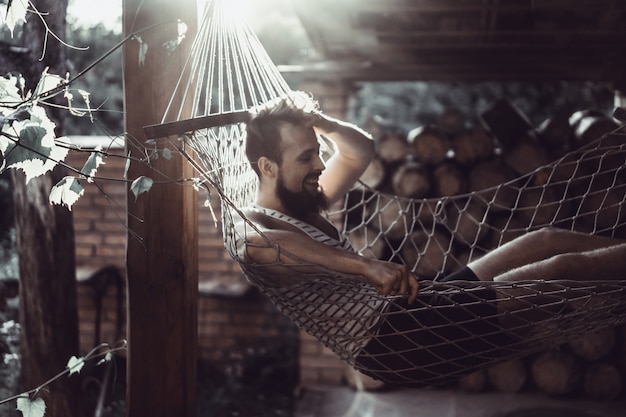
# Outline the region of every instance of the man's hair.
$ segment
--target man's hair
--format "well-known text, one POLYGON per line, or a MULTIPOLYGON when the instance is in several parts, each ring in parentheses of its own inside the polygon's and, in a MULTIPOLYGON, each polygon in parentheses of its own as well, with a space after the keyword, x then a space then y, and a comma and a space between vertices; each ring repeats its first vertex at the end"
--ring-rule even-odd
POLYGON ((279 129, 283 123, 306 126, 311 125, 316 116, 317 104, 311 97, 302 92, 294 92, 286 96, 268 102, 252 110, 246 128, 246 155, 253 169, 260 178, 260 172, 257 162, 260 157, 264 156, 280 165, 282 161, 281 140, 279 129))

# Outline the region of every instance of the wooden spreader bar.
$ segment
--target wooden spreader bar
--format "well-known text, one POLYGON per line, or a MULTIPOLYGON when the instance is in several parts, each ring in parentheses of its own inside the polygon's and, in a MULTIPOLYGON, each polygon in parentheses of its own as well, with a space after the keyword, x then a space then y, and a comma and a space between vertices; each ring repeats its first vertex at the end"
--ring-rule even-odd
POLYGON ((145 126, 143 129, 147 139, 153 139, 183 134, 192 132, 196 130, 221 126, 249 121, 249 115, 248 111, 235 111, 231 112, 204 116, 177 121, 145 126))

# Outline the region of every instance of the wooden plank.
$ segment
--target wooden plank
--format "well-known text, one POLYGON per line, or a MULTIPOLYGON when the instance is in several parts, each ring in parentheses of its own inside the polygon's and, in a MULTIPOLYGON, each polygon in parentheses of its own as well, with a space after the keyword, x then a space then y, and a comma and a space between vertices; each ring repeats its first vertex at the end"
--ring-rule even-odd
POLYGON ((247 111, 238 111, 192 118, 183 120, 145 126, 144 131, 146 138, 151 139, 183 134, 192 132, 201 129, 227 125, 247 121, 249 116, 247 111))
MULTIPOLYGON (((129 179, 145 175, 163 183, 154 185, 150 191, 136 199, 131 193, 128 197, 128 218, 127 267, 128 335, 129 341, 127 383, 127 416, 192 417, 197 415, 196 385, 197 371, 197 293, 198 289, 197 266, 197 199, 193 187, 166 181, 193 177, 192 168, 179 157, 170 159, 158 158, 151 160, 152 169, 141 163, 132 163, 128 172, 129 179)), ((196 0, 123 0, 123 23, 125 36, 142 28, 157 25, 141 34, 141 41, 148 47, 144 62, 139 62, 141 44, 135 40, 126 43, 123 50, 126 123, 127 134, 150 150, 154 146, 146 143, 143 127, 161 120, 190 49, 196 30, 196 0), (177 38, 178 18, 189 27, 184 40, 174 51, 162 47, 167 42, 177 38)), ((143 157, 135 146, 126 146, 132 157, 143 157)), ((189 117, 189 110, 183 109, 183 117, 189 117)), ((174 106, 180 106, 180 100, 174 100, 174 106)))

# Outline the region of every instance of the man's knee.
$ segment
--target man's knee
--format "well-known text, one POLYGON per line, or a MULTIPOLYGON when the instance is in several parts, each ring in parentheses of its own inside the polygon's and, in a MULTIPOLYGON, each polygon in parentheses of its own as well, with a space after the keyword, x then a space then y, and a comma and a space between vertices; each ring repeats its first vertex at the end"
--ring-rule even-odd
POLYGON ((533 244, 537 244, 547 248, 551 248, 555 246, 561 246, 565 240, 571 237, 571 233, 569 230, 556 228, 554 227, 549 226, 538 229, 527 234, 528 238, 533 244))

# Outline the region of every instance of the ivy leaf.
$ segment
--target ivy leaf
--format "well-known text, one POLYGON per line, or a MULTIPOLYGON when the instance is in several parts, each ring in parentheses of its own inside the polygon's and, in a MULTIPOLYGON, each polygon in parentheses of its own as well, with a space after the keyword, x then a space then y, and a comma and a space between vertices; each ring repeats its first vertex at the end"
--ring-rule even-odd
POLYGON ((30 112, 28 108, 24 107, 21 107, 16 110, 10 113, 6 116, 7 117, 0 115, 0 125, 9 124, 16 121, 22 121, 26 120, 30 118, 30 112))
POLYGON ((64 83, 65 83, 65 79, 57 75, 48 73, 48 67, 46 67, 42 73, 41 77, 38 83, 34 93, 34 97, 38 97, 45 93, 46 93, 55 89, 64 83))
POLYGON ((69 370, 69 374, 70 376, 75 373, 79 373, 82 369, 84 365, 84 360, 81 356, 81 358, 75 357, 77 356, 72 356, 69 360, 67 366, 69 370))
POLYGON ((162 150, 162 155, 166 160, 170 160, 172 157, 172 153, 170 149, 169 148, 165 148, 163 149, 162 150))
POLYGON ((19 93, 18 84, 18 78, 12 75, 4 77, 0 77, 0 104, 13 105, 22 101, 19 93))
POLYGON ((24 417, 43 417, 45 413, 46 408, 45 401, 41 398, 37 398, 32 400, 26 395, 20 396, 17 400, 17 410, 21 412, 24 417))
POLYGON ((70 176, 66 176, 55 185, 51 190, 49 196, 49 200, 50 204, 64 205, 71 211, 72 206, 84 193, 84 189, 77 178, 70 176))
POLYGON ((98 366, 107 362, 109 362, 112 360, 113 356, 112 352, 108 351, 105 355, 101 360, 97 362, 97 366, 98 366))
POLYGON ((25 126, 19 133, 19 141, 15 142, 9 143, 7 149, 4 151, 5 157, 9 167, 17 165, 22 162, 35 160, 39 160, 43 163, 50 157, 52 149, 48 146, 45 146, 43 140, 47 133, 44 128, 36 126, 25 126))
POLYGON ((5 22, 11 33, 11 37, 13 38, 14 30, 15 27, 18 22, 26 22, 26 16, 29 0, 12 0, 9 5, 5 22))
POLYGON ((130 167, 130 163, 131 161, 130 156, 130 152, 129 152, 126 159, 125 166, 123 174, 123 178, 126 179, 128 178, 128 171, 130 167))
POLYGON ((26 183, 33 178, 44 174, 53 169, 59 162, 63 161, 69 152, 67 138, 54 138, 54 123, 48 119, 44 109, 38 106, 33 106, 29 111, 29 118, 22 121, 15 121, 10 125, 2 125, 2 130, 5 135, 0 137, 0 150, 4 155, 6 168, 21 169, 26 175, 26 183), (16 139, 9 139, 11 137, 16 139))
POLYGON ((97 146, 94 151, 90 155, 88 159, 81 170, 81 174, 82 174, 86 177, 88 182, 92 183, 97 170, 100 165, 105 164, 101 152, 102 148, 101 146, 97 146))
POLYGON ((153 180, 150 178, 145 176, 141 176, 133 181, 130 188, 135 197, 135 202, 139 195, 150 190, 153 184, 153 180))
POLYGON ((164 43, 163 45, 169 53, 174 51, 183 41, 188 30, 188 26, 180 20, 178 20, 177 28, 178 32, 177 38, 164 43))
POLYGON ((140 36, 136 36, 135 39, 139 43, 138 54, 138 61, 140 66, 143 66, 145 62, 146 56, 148 51, 148 47, 147 43, 144 42, 140 36))

